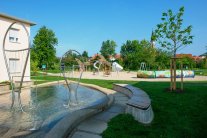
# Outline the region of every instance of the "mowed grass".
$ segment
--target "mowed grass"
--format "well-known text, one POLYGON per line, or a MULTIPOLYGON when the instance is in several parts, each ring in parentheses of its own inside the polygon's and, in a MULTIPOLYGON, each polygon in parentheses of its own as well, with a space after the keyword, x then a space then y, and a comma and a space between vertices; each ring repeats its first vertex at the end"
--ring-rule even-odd
MULTIPOLYGON (((81 82, 86 83, 94 84, 103 87, 107 88, 112 89, 114 83, 126 83, 142 89, 147 92, 151 99, 153 111, 155 116, 153 122, 149 125, 145 125, 141 124, 134 120, 132 116, 127 114, 123 114, 119 115, 114 118, 108 123, 108 128, 101 134, 105 138, 125 138, 146 137, 150 137, 154 138, 159 137, 182 138, 187 137, 206 137, 207 135, 207 82, 184 82, 184 93, 166 92, 166 90, 169 86, 169 82, 139 82, 127 81, 105 80, 98 80, 82 79, 81 82)), ((39 78, 34 78, 42 80, 41 82, 56 81, 63 78, 58 77, 44 76, 46 77, 39 76, 39 78)), ((179 82, 178 85, 179 88, 179 82)))
POLYGON ((196 75, 198 75, 207 76, 207 69, 196 69, 194 70, 196 75))
POLYGON ((65 79, 63 77, 53 76, 49 76, 45 73, 34 73, 36 74, 32 74, 35 76, 31 76, 31 78, 34 82, 34 84, 40 84, 54 81, 63 80, 65 79))
POLYGON ((117 137, 122 138, 148 137, 164 137, 168 138, 168 137, 172 138, 197 137, 207 137, 207 131, 204 130, 207 129, 207 86, 207 82, 186 82, 184 86, 184 93, 174 93, 166 92, 166 90, 169 86, 169 82, 138 82, 133 86, 141 88, 146 91, 149 95, 152 101, 152 106, 155 116, 153 122, 149 125, 146 126, 135 121, 131 115, 119 115, 111 120, 108 124, 108 128, 102 134, 104 138, 113 138, 117 137))

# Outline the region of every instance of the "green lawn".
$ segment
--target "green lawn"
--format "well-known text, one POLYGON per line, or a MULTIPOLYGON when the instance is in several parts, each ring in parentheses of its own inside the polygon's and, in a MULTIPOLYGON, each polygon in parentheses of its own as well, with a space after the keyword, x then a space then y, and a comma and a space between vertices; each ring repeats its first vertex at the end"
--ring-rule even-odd
POLYGON ((200 75, 207 76, 207 69, 195 69, 194 72, 195 70, 195 75, 200 75))
POLYGON ((186 82, 184 87, 185 91, 184 93, 173 93, 165 92, 165 90, 170 84, 166 82, 138 82, 133 86, 141 88, 148 93, 152 100, 152 105, 155 117, 151 125, 145 126, 137 122, 129 115, 120 115, 114 118, 109 122, 109 126, 106 131, 102 134, 104 138, 115 137, 123 138, 127 137, 168 137, 173 138, 177 137, 181 138, 186 137, 207 137, 207 131, 204 130, 207 128, 207 86, 207 82, 186 82))
MULTIPOLYGON (((204 129, 207 129, 207 82, 184 82, 184 93, 174 93, 166 92, 165 89, 169 87, 169 82, 139 82, 104 80, 94 80, 82 79, 81 82, 99 85, 99 86, 108 88, 112 88, 113 83, 125 83, 132 84, 133 86, 141 88, 146 91, 149 95, 152 101, 152 106, 155 116, 153 122, 149 125, 143 125, 134 120, 132 116, 125 114, 119 115, 112 119, 108 124, 108 128, 103 132, 102 136, 105 138, 114 138, 147 137, 168 137, 172 138, 183 137, 207 137, 207 131, 204 129)), ((40 79, 46 82, 51 81, 58 80, 58 77, 50 77, 45 76, 45 77, 34 78, 36 79, 40 79)))
POLYGON ((46 72, 51 73, 60 73, 62 71, 58 70, 46 70, 46 72))
POLYGON ((63 77, 51 76, 46 75, 48 74, 42 73, 34 73, 36 74, 31 74, 35 76, 31 76, 31 78, 34 82, 35 84, 39 84, 49 82, 61 80, 65 80, 64 79, 63 77))

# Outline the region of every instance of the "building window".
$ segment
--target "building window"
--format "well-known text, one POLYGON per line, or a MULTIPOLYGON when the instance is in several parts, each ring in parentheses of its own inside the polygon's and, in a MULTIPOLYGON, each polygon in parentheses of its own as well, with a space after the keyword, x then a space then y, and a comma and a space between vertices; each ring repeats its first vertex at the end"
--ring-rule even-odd
POLYGON ((16 73, 20 72, 20 67, 19 69, 20 61, 19 59, 10 58, 9 61, 9 65, 10 73, 16 73))
POLYGON ((19 29, 11 28, 9 31, 9 41, 11 42, 15 42, 15 43, 19 42, 19 36, 18 38, 19 29))

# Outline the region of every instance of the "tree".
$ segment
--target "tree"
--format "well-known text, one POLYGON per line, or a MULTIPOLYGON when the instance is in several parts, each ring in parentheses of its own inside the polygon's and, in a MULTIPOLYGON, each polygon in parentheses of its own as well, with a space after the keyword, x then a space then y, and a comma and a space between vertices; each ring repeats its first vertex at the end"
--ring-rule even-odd
POLYGON ((33 74, 36 75, 36 73, 38 70, 38 59, 37 55, 32 48, 31 53, 31 62, 30 60, 31 64, 30 62, 31 66, 31 70, 35 73, 33 74))
POLYGON ((82 57, 87 58, 88 58, 88 52, 87 51, 83 51, 82 56, 82 57))
POLYGON ((193 39, 193 36, 191 35, 192 27, 191 25, 185 28, 182 28, 183 22, 182 15, 183 17, 184 11, 184 7, 182 7, 178 10, 180 11, 176 14, 173 14, 172 10, 168 10, 168 11, 163 13, 162 16, 161 20, 163 22, 157 25, 157 29, 155 30, 155 34, 156 38, 161 45, 163 47, 171 51, 172 51, 173 55, 174 58, 171 61, 171 90, 176 90, 176 53, 178 49, 184 46, 191 44, 193 39))
POLYGON ((155 30, 155 34, 156 38, 161 45, 163 47, 171 51, 172 51, 174 58, 176 55, 177 50, 183 46, 185 46, 191 44, 193 39, 193 36, 191 35, 192 27, 191 25, 183 29, 182 27, 183 23, 183 21, 182 17, 184 13, 184 7, 182 7, 178 10, 180 11, 176 14, 173 14, 172 10, 168 10, 168 11, 163 13, 162 16, 161 20, 163 22, 157 25, 157 29, 155 30))
POLYGON ((137 40, 132 40, 134 41, 127 40, 126 43, 121 46, 121 51, 120 51, 122 59, 123 59, 124 67, 125 68, 129 69, 136 70, 139 68, 141 62, 144 62, 151 66, 152 65, 154 64, 155 56, 155 49, 152 47, 150 42, 145 40, 140 41, 140 42, 137 40))
POLYGON ((161 49, 157 49, 156 52, 155 62, 157 67, 158 67, 158 70, 165 69, 170 66, 169 63, 171 53, 168 52, 161 49))
POLYGON ((177 63, 181 64, 181 62, 182 62, 183 66, 185 69, 190 69, 188 68, 192 69, 196 66, 196 62, 193 60, 194 59, 187 56, 182 56, 182 61, 177 61, 179 62, 177 63))
POLYGON ((108 41, 103 41, 102 44, 100 52, 106 59, 109 59, 109 57, 114 55, 115 53, 115 49, 117 46, 115 41, 111 40, 106 40, 108 41))
POLYGON ((197 64, 197 67, 203 69, 207 69, 207 58, 203 58, 205 59, 201 59, 197 64))
POLYGON ((56 37, 54 32, 50 29, 46 28, 46 26, 42 26, 38 31, 35 37, 34 38, 33 43, 33 47, 31 51, 31 60, 38 63, 38 67, 41 67, 42 64, 46 64, 47 66, 47 68, 51 68, 53 65, 56 58, 56 51, 55 47, 58 43, 58 39, 56 37))
POLYGON ((134 60, 135 55, 139 44, 139 41, 137 40, 132 40, 134 41, 127 40, 126 43, 121 46, 121 50, 120 53, 123 60, 124 66, 123 64, 124 68, 128 69, 132 69, 136 68, 135 67, 133 67, 138 65, 138 60, 134 60))

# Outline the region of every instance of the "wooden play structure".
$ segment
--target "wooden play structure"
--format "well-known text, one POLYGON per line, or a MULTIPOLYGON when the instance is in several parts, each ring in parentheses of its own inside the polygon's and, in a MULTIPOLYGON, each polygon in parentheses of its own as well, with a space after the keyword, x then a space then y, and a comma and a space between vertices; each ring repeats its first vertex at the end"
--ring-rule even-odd
POLYGON ((103 67, 104 75, 110 75, 110 74, 112 70, 112 68, 111 63, 106 60, 102 55, 98 54, 97 53, 98 60, 103 67))

